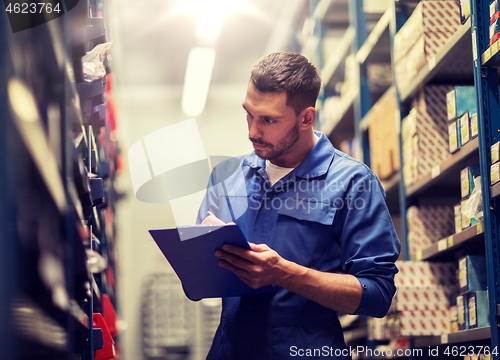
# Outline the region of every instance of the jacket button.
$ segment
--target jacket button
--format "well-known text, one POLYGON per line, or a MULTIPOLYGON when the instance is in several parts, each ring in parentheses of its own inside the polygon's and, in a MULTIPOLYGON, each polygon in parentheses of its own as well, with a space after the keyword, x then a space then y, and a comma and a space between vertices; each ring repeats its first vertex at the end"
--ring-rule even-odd
POLYGON ((363 289, 367 289, 367 288, 366 284, 363 284, 362 288, 363 286, 363 289))
POLYGON ((290 175, 289 174, 288 179, 291 179, 293 177, 290 175))
POLYGON ((359 311, 364 311, 364 307, 363 307, 359 309, 361 310, 359 311))

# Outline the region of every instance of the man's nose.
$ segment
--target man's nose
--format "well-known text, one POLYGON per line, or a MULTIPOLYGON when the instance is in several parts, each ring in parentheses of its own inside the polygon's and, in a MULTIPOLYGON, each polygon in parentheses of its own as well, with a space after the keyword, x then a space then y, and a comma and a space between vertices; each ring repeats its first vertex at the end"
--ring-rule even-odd
POLYGON ((258 124, 258 121, 254 120, 250 120, 248 123, 249 133, 249 137, 252 138, 260 138, 261 136, 261 130, 258 124))

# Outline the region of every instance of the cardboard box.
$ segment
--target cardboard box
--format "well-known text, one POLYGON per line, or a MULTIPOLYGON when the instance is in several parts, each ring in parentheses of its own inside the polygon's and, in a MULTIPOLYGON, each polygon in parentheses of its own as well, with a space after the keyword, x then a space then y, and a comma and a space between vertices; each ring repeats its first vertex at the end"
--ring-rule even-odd
POLYGON ((407 210, 408 240, 411 254, 415 254, 419 250, 430 246, 440 240, 454 233, 455 224, 454 217, 454 208, 451 206, 410 206, 407 210))
POLYGON ((458 330, 458 316, 457 307, 455 304, 454 306, 450 306, 449 311, 449 322, 450 326, 449 331, 450 333, 457 332, 458 330))
POLYGON ((492 165, 500 160, 500 142, 497 142, 491 146, 491 159, 492 165))
MULTIPOLYGON (((449 157, 448 124, 446 110, 446 93, 452 88, 449 86, 426 86, 416 99, 414 99, 412 109, 409 114, 404 120, 402 131, 402 137, 404 138, 403 163, 408 165, 407 172, 411 173, 410 177, 416 181, 431 171, 433 167, 442 163, 445 159, 449 157), (412 139, 410 144, 408 139, 412 139)), ((404 183, 412 183, 406 179, 404 183)))
POLYGON ((460 293, 463 294, 470 292, 485 290, 487 289, 486 264, 486 260, 485 256, 479 255, 467 255, 459 258, 459 281, 460 293))
POLYGON ((463 25, 470 16, 470 0, 460 0, 460 20, 463 25))
POLYGON ((469 329, 485 327, 490 326, 489 317, 489 312, 488 291, 476 291, 474 292, 468 293, 468 307, 469 329))
POLYGON ((460 296, 457 296, 457 318, 458 330, 460 331, 468 329, 468 311, 467 296, 462 295, 458 295, 460 296))
POLYGON ((455 290, 457 286, 450 286, 435 285, 431 286, 398 286, 394 299, 395 305, 395 310, 399 311, 414 310, 433 310, 437 311, 442 310, 448 310, 450 305, 448 298, 455 290))
POLYGON ((461 220, 462 230, 463 230, 473 225, 471 219, 463 213, 462 209, 464 208, 464 205, 467 200, 468 199, 465 199, 461 201, 461 209, 462 213, 461 220))
POLYGON ((500 17, 500 3, 498 0, 494 0, 490 2, 490 25, 500 17))
POLYGON ((395 262, 399 270, 394 279, 396 287, 424 287, 440 285, 446 287, 457 287, 456 271, 457 269, 455 262, 447 262, 407 261, 399 260, 395 262))
POLYGON ((456 86, 454 89, 447 93, 447 114, 448 120, 452 120, 462 115, 467 111, 471 114, 477 113, 475 86, 456 86))
POLYGON ((470 116, 471 128, 471 133, 470 138, 472 139, 478 136, 478 124, 477 113, 475 113, 470 116))
POLYGON ((491 185, 493 185, 499 182, 500 182, 500 162, 498 162, 490 166, 490 179, 491 185))
POLYGON ((456 120, 452 120, 448 125, 449 147, 449 152, 452 154, 459 150, 461 145, 460 128, 457 124, 460 123, 456 120))
POLYGON ((396 125, 395 127, 397 104, 396 96, 395 94, 377 103, 370 111, 367 115, 369 119, 369 133, 370 155, 371 167, 377 176, 381 179, 386 179, 399 170, 400 166, 399 139, 399 135, 396 131, 396 125))
POLYGON ((460 25, 460 10, 459 3, 454 1, 422 1, 415 8, 412 14, 401 28, 395 35, 394 40, 394 52, 396 79, 399 89, 404 89, 426 63, 430 56, 437 54, 451 36, 457 30, 460 25))
POLYGON ((467 142, 468 143, 471 138, 470 133, 470 124, 469 113, 468 111, 461 115, 459 119, 460 127, 460 147, 464 146, 467 142))
POLYGON ((458 233, 462 231, 462 221, 461 204, 459 204, 454 206, 455 225, 455 233, 458 233))
POLYGON ((461 170, 461 197, 464 198, 468 197, 471 194, 475 187, 474 181, 480 174, 480 170, 479 165, 469 165, 469 166, 461 170))
POLYGON ((429 310, 427 311, 424 310, 420 311, 403 311, 399 313, 400 336, 416 336, 439 335, 446 333, 448 333, 449 325, 449 317, 448 310, 437 311, 429 310))
POLYGON ((490 39, 490 46, 494 44, 499 38, 500 40, 500 18, 496 18, 490 25, 489 29, 490 39))

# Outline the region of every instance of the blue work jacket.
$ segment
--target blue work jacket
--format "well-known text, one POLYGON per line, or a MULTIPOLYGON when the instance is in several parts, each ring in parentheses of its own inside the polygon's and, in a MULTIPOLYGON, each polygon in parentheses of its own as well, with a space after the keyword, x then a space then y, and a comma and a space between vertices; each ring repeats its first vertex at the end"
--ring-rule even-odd
MULTIPOLYGON (((210 211, 225 222, 236 221, 249 242, 268 245, 285 259, 319 271, 352 274, 359 280, 362 288, 362 300, 355 314, 379 317, 386 315, 395 291, 394 280, 397 269, 394 263, 398 257, 401 248, 385 203, 385 194, 378 179, 368 167, 334 148, 324 134, 317 132, 319 139, 300 165, 271 187, 266 173, 265 162, 254 153, 219 164, 212 172, 209 186, 198 215, 198 222, 202 221, 210 211)), ((250 359, 331 358, 350 358, 350 351, 346 348, 341 327, 336 312, 278 286, 274 286, 275 295, 265 295, 224 298, 220 324, 207 359, 245 360, 250 359)))

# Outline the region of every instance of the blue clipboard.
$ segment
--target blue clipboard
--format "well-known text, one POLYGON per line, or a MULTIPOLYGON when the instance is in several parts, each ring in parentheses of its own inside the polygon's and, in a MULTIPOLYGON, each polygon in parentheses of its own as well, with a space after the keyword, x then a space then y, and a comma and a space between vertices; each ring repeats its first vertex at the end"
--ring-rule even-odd
POLYGON ((205 298, 210 298, 274 294, 274 288, 270 286, 254 289, 248 286, 231 271, 218 265, 219 259, 214 255, 215 249, 222 249, 222 244, 231 244, 251 250, 246 239, 237 225, 224 225, 218 226, 198 225, 190 227, 180 227, 171 229, 151 230, 149 232, 181 281, 186 295, 189 299, 195 301, 205 298))

